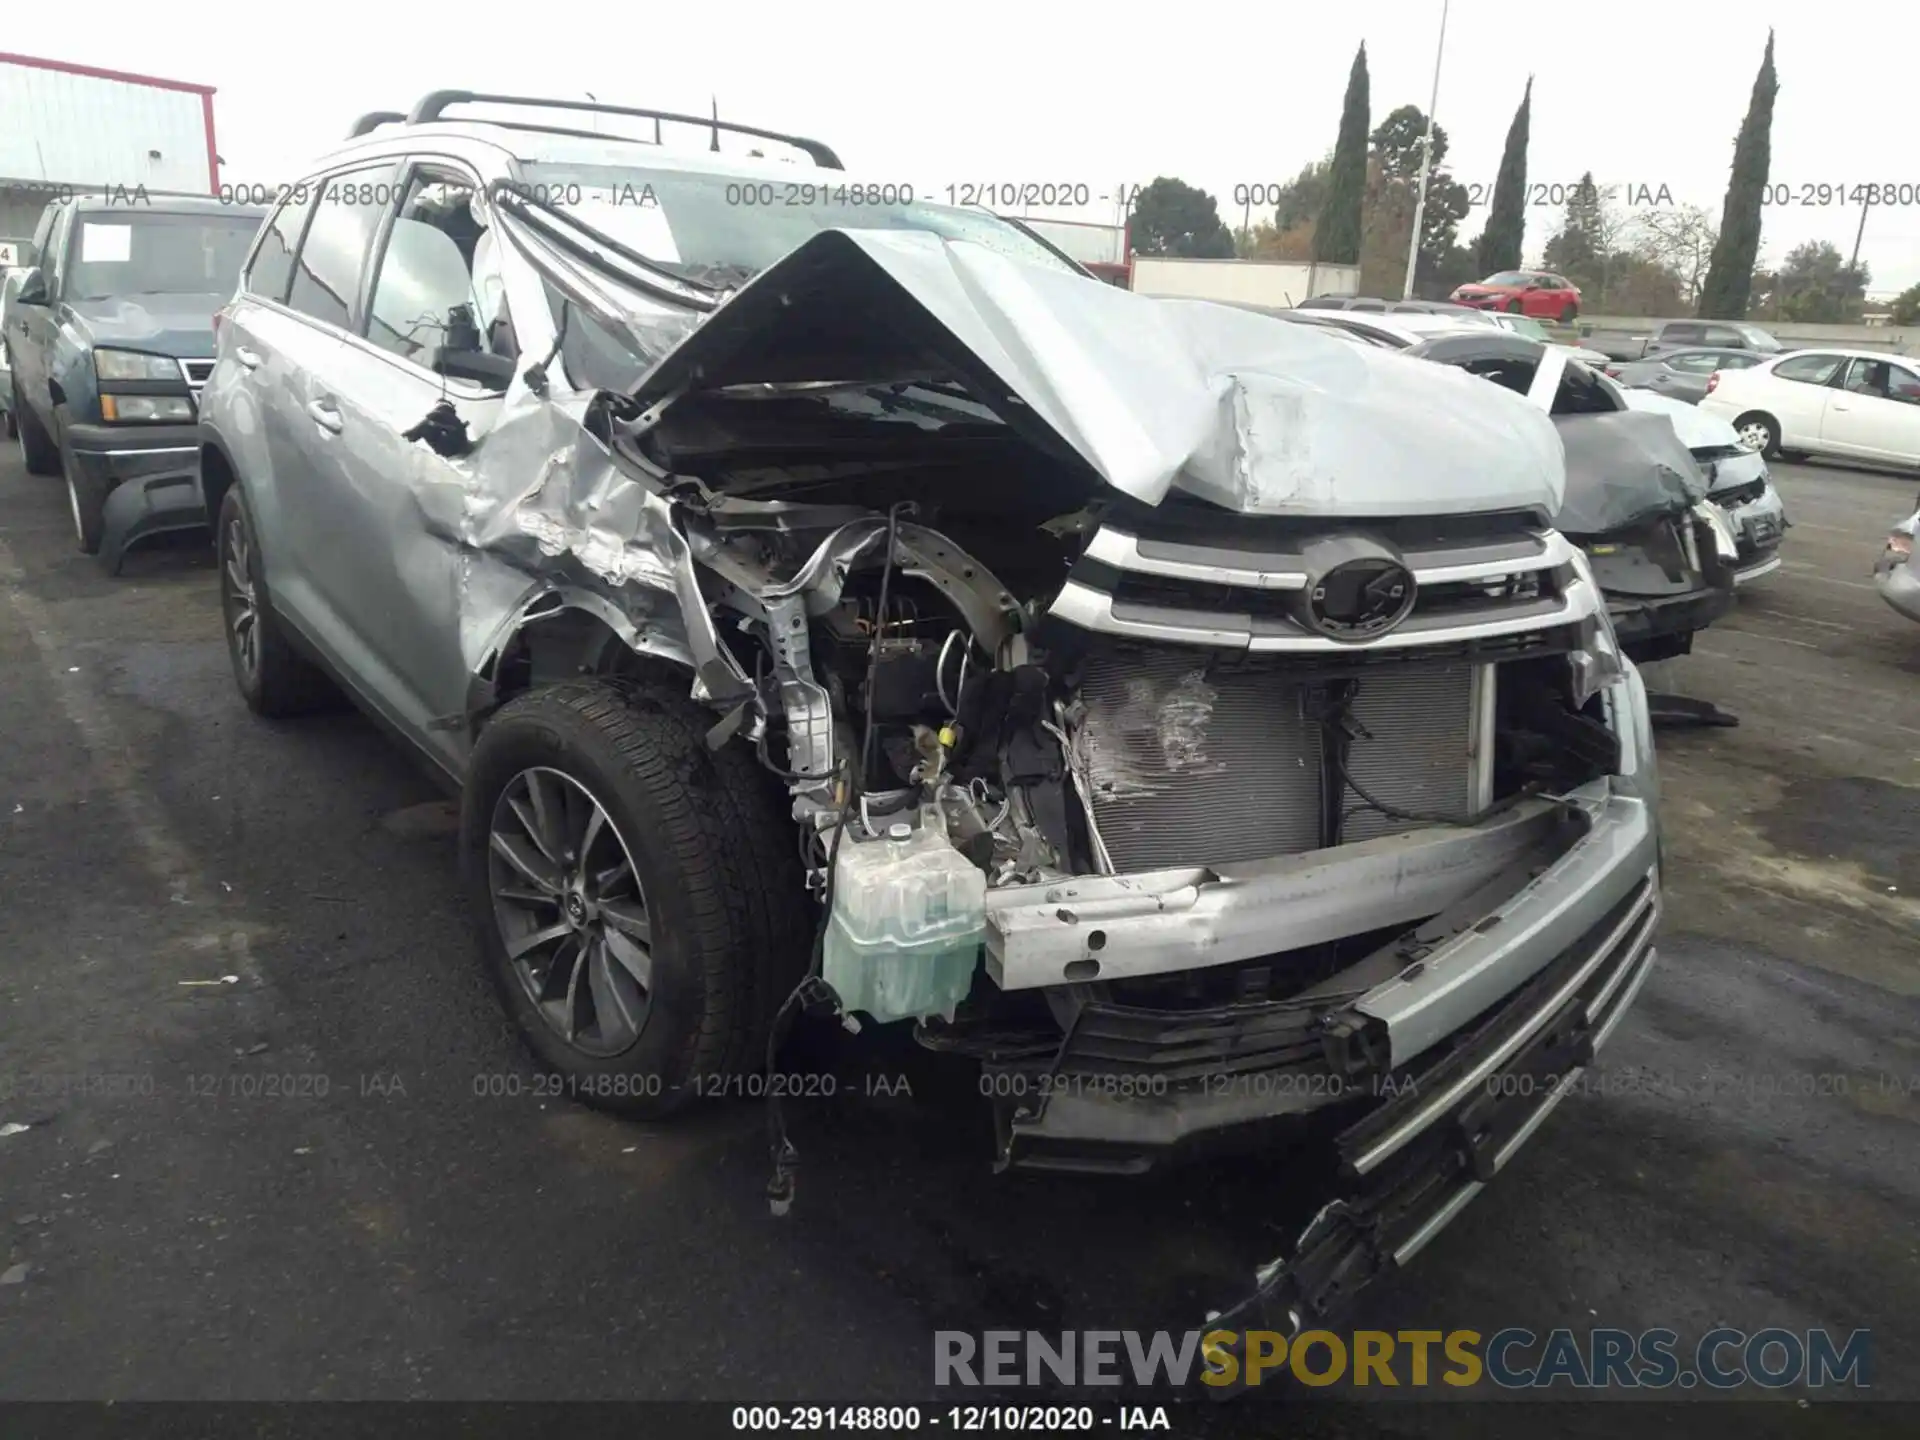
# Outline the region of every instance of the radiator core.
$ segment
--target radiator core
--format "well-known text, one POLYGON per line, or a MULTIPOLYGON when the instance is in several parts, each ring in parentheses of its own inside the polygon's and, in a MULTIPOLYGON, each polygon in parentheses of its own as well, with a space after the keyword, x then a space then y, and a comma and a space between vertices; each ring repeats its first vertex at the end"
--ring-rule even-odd
MULTIPOLYGON (((1094 818, 1117 871, 1229 863, 1297 853, 1325 844, 1326 768, 1318 714, 1324 703, 1324 685, 1296 664, 1234 660, 1188 649, 1129 647, 1089 656, 1081 688, 1080 748, 1088 766, 1094 818)), ((1396 809, 1463 820, 1474 813, 1475 682, 1472 665, 1385 668, 1362 676, 1350 712, 1367 733, 1353 740, 1346 764, 1350 776, 1377 800, 1396 809)), ((1363 809, 1358 795, 1348 790, 1340 807, 1351 812, 1341 838, 1350 842, 1411 828, 1415 824, 1363 809)))

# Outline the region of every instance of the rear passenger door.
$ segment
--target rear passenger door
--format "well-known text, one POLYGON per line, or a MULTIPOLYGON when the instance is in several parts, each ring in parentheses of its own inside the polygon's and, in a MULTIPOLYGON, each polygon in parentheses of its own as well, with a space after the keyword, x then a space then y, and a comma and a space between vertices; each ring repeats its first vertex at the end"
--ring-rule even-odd
POLYGON ((1782 445, 1786 448, 1827 449, 1833 448, 1823 435, 1829 398, 1837 392, 1832 388, 1847 364, 1844 356, 1820 352, 1809 352, 1780 359, 1764 376, 1764 385, 1755 389, 1756 406, 1772 413, 1780 425, 1782 445))
POLYGON ((355 560, 351 580, 335 601, 380 679, 379 701, 444 767, 457 774, 464 761, 463 729, 437 723, 464 714, 470 678, 460 634, 463 528, 473 485, 471 462, 456 443, 441 447, 406 436, 444 402, 452 431, 477 448, 495 428, 517 367, 518 342, 504 293, 503 274, 479 177, 451 161, 434 160, 396 171, 388 191, 397 204, 382 226, 370 268, 366 304, 329 377, 328 392, 338 425, 333 525, 355 560))
POLYGON ((293 545, 284 516, 281 477, 274 462, 290 452, 291 395, 306 383, 297 363, 307 337, 302 323, 284 307, 296 257, 312 208, 310 191, 303 186, 290 188, 257 237, 234 298, 224 307, 216 324, 216 364, 201 398, 201 418, 231 461, 247 499, 262 564, 270 571, 275 608, 304 629, 311 623, 303 578, 292 563, 293 545), (290 558, 286 567, 276 565, 283 553, 290 558))
POLYGON ((382 207, 360 203, 348 186, 390 175, 391 161, 317 177, 295 193, 306 213, 280 301, 260 300, 245 329, 250 356, 235 356, 256 375, 271 496, 262 523, 262 556, 269 593, 336 670, 357 689, 364 690, 368 664, 366 645, 348 616, 362 558, 355 549, 360 534, 344 516, 340 429, 333 395, 344 337, 351 333, 382 207))

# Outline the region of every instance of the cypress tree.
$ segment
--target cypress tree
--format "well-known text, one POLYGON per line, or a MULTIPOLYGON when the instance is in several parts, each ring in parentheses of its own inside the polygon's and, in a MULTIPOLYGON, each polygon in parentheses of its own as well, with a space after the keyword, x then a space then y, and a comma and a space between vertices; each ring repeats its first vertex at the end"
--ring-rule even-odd
POLYGON ((1490 203, 1488 217, 1479 242, 1478 262, 1483 275, 1519 268, 1522 262, 1526 181, 1526 153, 1529 140, 1531 81, 1529 76, 1523 98, 1511 122, 1490 203))
POLYGON ((1312 252, 1314 261, 1349 264, 1358 262, 1361 246, 1363 197, 1365 193, 1370 111, 1369 80, 1363 41, 1352 64, 1335 150, 1329 172, 1326 199, 1316 226, 1312 252))
POLYGON ((1696 311, 1701 318, 1738 319, 1745 317, 1761 235, 1762 213, 1770 165, 1770 127, 1778 84, 1774 62, 1774 36, 1770 30, 1761 66, 1754 81, 1748 110, 1737 137, 1719 231, 1696 311))

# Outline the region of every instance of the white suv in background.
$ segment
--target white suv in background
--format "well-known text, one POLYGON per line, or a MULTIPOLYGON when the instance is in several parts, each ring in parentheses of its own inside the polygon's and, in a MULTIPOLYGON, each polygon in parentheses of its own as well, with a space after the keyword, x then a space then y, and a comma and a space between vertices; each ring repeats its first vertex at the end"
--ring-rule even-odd
POLYGON ((1715 372, 1698 409, 1732 422, 1745 445, 1764 454, 1796 458, 1806 452, 1909 466, 1920 465, 1920 362, 1882 351, 1824 349, 1793 352, 1744 370, 1715 372))

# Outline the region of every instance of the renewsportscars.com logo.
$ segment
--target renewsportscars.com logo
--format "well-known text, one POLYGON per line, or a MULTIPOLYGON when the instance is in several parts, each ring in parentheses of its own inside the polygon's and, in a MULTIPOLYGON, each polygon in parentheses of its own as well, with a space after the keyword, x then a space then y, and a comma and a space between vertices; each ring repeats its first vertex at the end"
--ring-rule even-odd
POLYGON ((1555 1329, 1543 1335, 1513 1326, 1485 1335, 1475 1330, 1305 1331, 1290 1337, 1278 1331, 1203 1331, 935 1332, 935 1384, 942 1386, 1187 1386, 1195 1383, 1218 1388, 1253 1386, 1284 1376, 1310 1386, 1428 1387, 1526 1389, 1691 1389, 1871 1387, 1872 1332, 1796 1331, 1775 1327, 1749 1332, 1728 1327, 1710 1329, 1689 1345, 1671 1329, 1555 1329))

